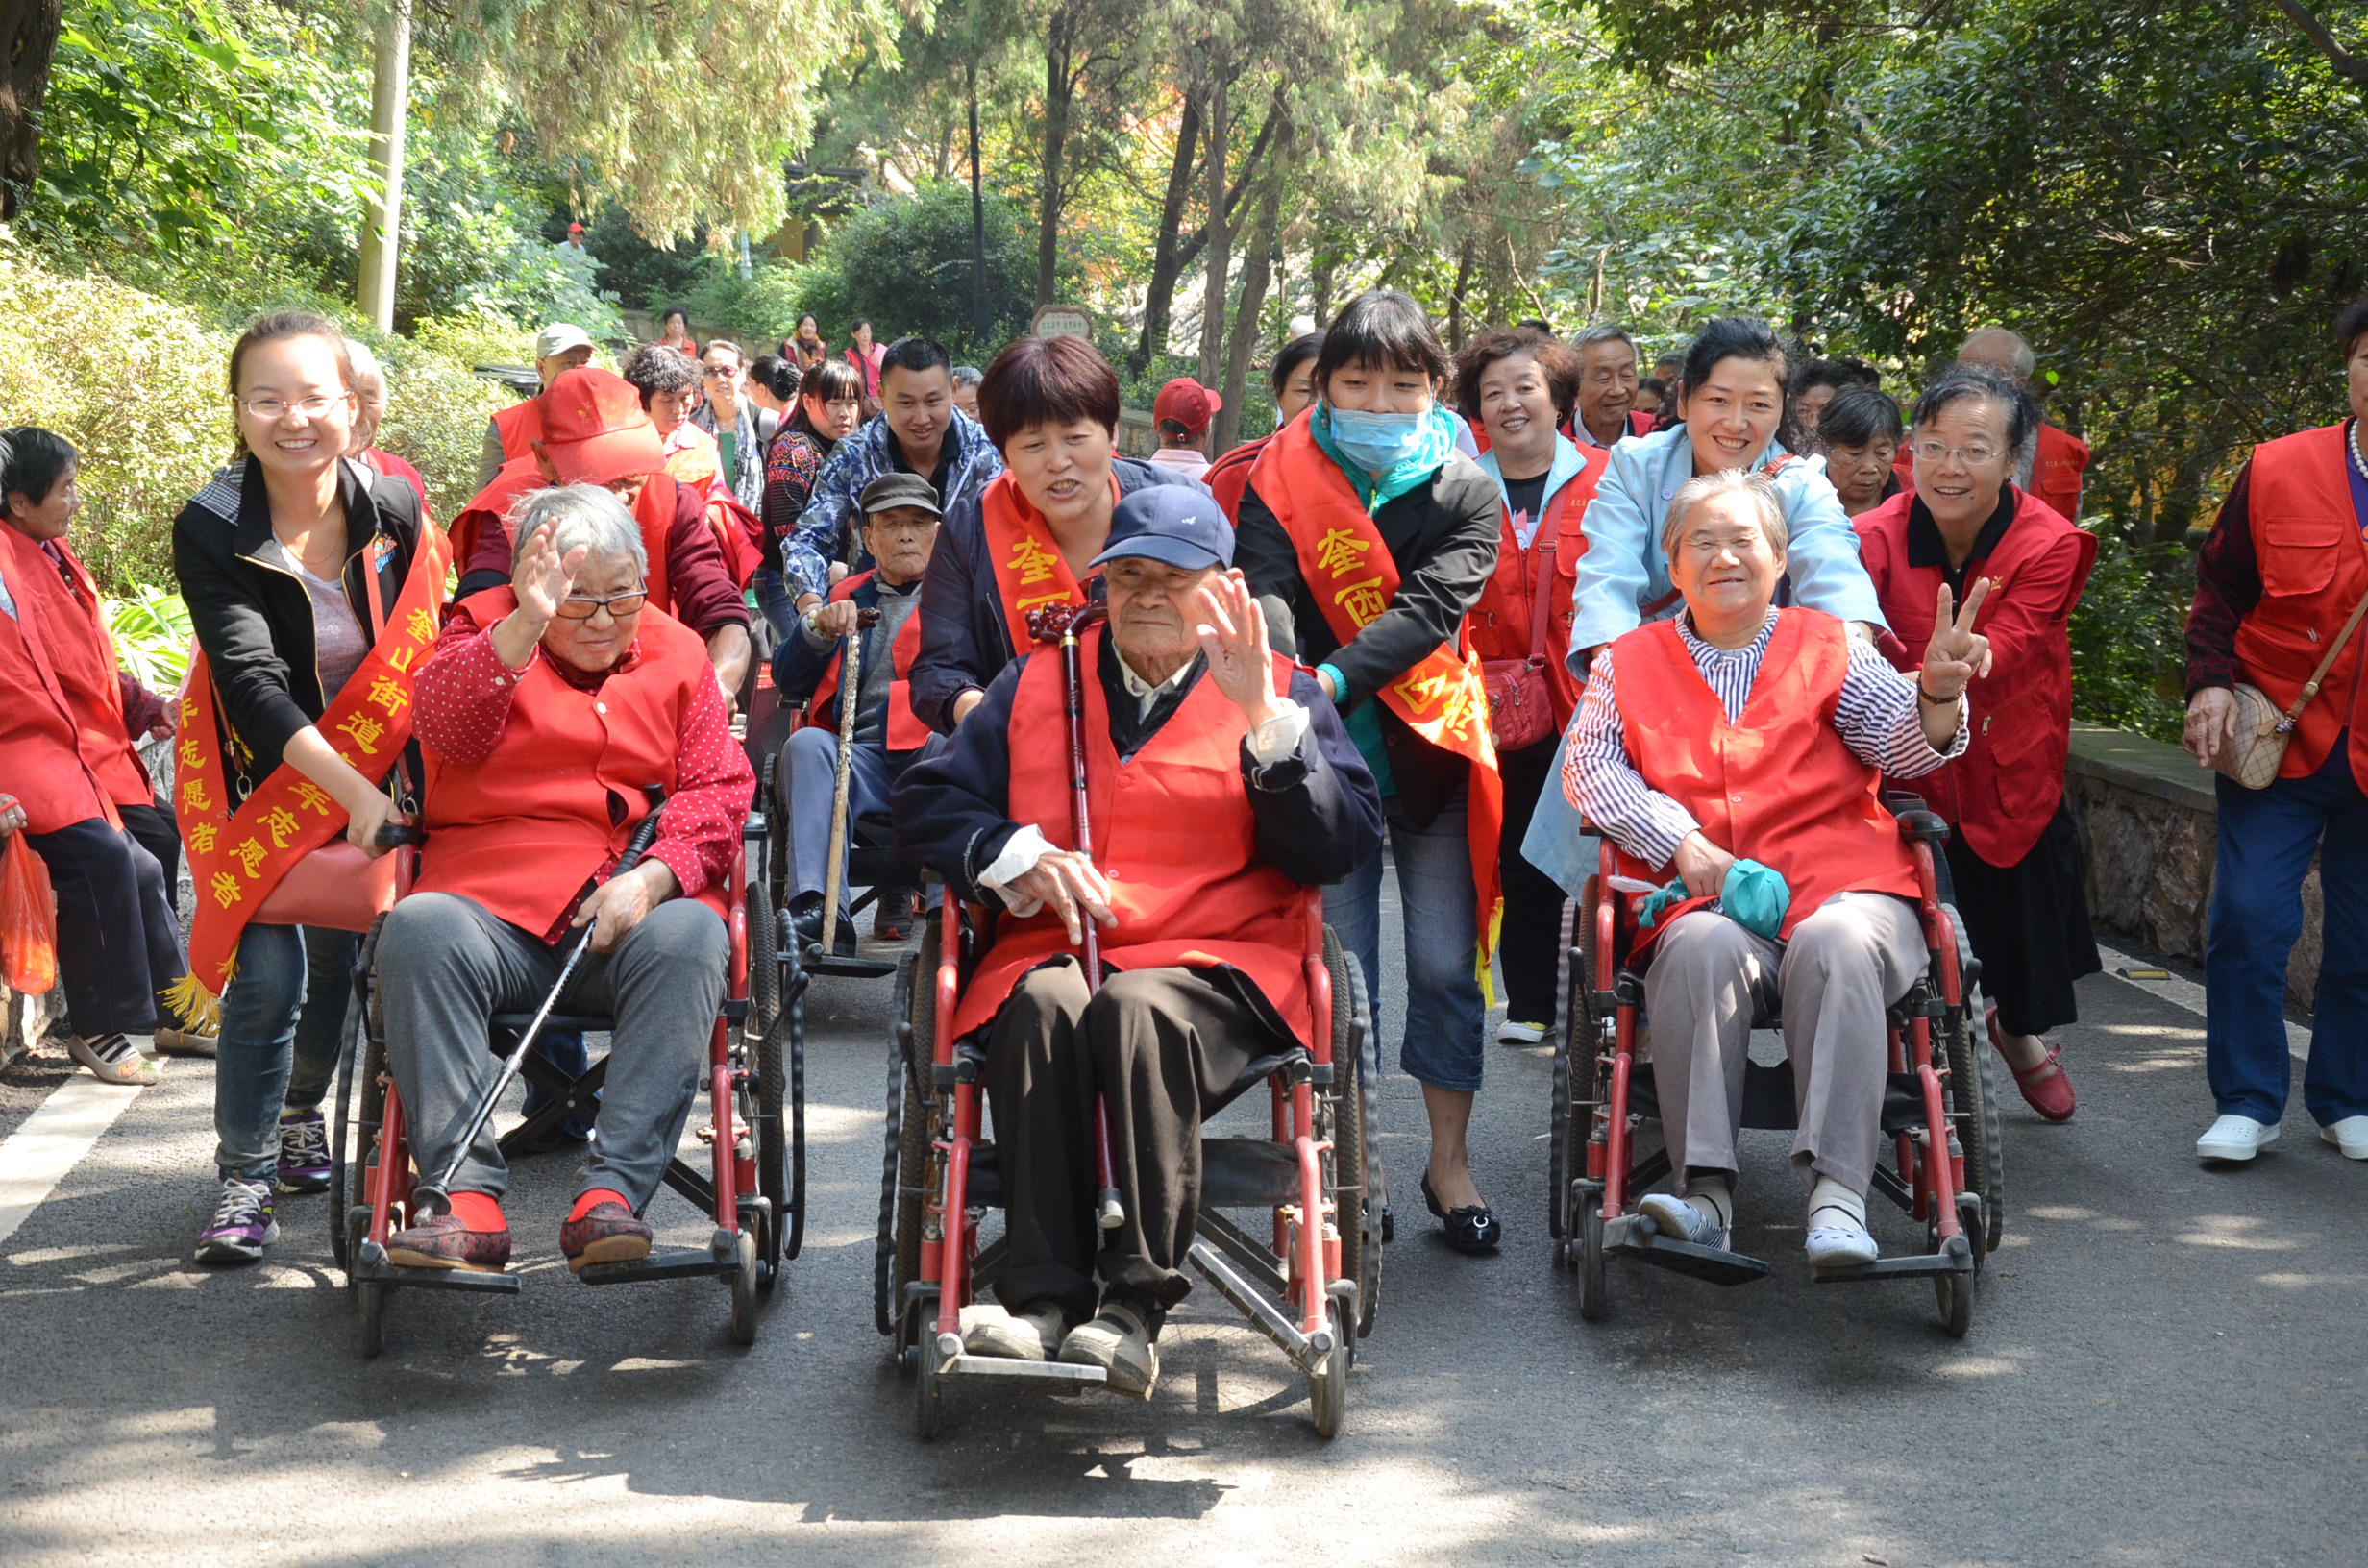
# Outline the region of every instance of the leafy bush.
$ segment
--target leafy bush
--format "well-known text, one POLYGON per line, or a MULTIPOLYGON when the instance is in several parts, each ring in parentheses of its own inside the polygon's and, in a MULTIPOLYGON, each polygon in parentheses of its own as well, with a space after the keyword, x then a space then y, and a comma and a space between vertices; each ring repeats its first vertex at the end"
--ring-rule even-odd
POLYGON ((2175 743, 2183 722, 2183 626, 2194 589, 2193 557, 2185 546, 2130 545, 2113 533, 2104 532, 2099 556, 2069 627, 2075 711, 2079 719, 2175 743))
POLYGON ((125 599, 103 599, 100 605, 115 646, 119 666, 151 691, 168 696, 180 688, 191 658, 193 632, 188 612, 180 595, 143 586, 125 599))
POLYGON ((389 383, 389 409, 377 445, 418 466, 428 485, 430 503, 436 519, 449 522, 475 494, 487 418, 515 400, 505 388, 470 371, 478 363, 531 363, 532 332, 499 316, 477 315, 421 323, 413 339, 370 336, 384 364, 389 383))
POLYGON ((815 311, 826 338, 843 344, 855 318, 872 318, 882 342, 909 332, 938 339, 959 359, 981 364, 1002 343, 1025 331, 1033 311, 1035 240, 1031 220, 1023 208, 995 192, 984 197, 984 227, 992 330, 982 338, 973 327, 971 196, 966 184, 942 183, 924 185, 914 197, 880 200, 854 214, 831 235, 818 257, 794 270, 786 285, 794 306, 783 328, 794 326, 797 308, 815 311))

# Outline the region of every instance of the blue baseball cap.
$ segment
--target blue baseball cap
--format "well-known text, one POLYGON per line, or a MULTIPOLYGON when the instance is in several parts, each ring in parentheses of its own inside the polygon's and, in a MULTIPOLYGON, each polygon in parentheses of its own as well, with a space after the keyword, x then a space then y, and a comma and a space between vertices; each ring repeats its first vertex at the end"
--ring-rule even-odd
POLYGON ((1194 483, 1149 484, 1122 498, 1114 508, 1107 547, 1090 564, 1098 566, 1118 558, 1144 557, 1191 571, 1231 566, 1235 540, 1233 527, 1212 496, 1194 483))

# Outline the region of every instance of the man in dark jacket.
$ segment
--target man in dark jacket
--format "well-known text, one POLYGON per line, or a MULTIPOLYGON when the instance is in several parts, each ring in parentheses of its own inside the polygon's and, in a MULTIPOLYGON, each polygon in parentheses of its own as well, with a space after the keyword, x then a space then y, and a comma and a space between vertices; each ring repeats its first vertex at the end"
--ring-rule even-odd
MULTIPOLYGON (((834 585, 829 600, 805 611, 773 655, 774 681, 785 704, 811 698, 806 723, 783 745, 776 783, 791 826, 788 879, 794 933, 801 945, 820 941, 841 729, 848 701, 855 701, 848 808, 850 840, 856 821, 887 813, 891 784, 929 736, 911 710, 907 678, 917 647, 919 588, 939 530, 938 498, 919 475, 892 473, 874 479, 861 494, 865 545, 876 567, 834 585), (877 619, 864 633, 856 692, 850 694, 844 678, 847 640, 875 610, 877 619)), ((912 889, 884 889, 874 922, 876 939, 900 942, 912 934, 912 889)), ((847 915, 848 890, 841 881, 835 948, 851 953, 855 939, 847 915)))
POLYGON ((1200 1120, 1222 1106, 1250 1062, 1310 1041, 1315 1023, 1302 963, 1322 919, 1314 886, 1338 880, 1379 849, 1382 808, 1370 774, 1313 678, 1270 651, 1262 611, 1230 563, 1234 533, 1215 501, 1196 485, 1141 489, 1119 504, 1101 554, 1109 625, 1088 628, 1082 642, 1085 773, 1098 807, 1091 846, 1073 845, 1061 657, 1047 652, 1005 666, 942 750, 912 765, 893 794, 899 848, 943 874, 955 895, 1006 909, 954 1012, 953 1034, 985 1036, 989 1091, 1008 1218, 1009 1257, 996 1287, 1003 1306, 964 1309, 965 1345, 970 1354, 1101 1365, 1113 1389, 1147 1399, 1158 1371, 1154 1339, 1164 1315, 1190 1288, 1177 1267, 1197 1223, 1200 1120), (1092 1093, 1105 1084, 1123 1225, 1113 1233, 1096 1229, 1092 1093), (1073 953, 1088 920, 1102 928, 1099 957, 1111 975, 1094 992, 1073 953))

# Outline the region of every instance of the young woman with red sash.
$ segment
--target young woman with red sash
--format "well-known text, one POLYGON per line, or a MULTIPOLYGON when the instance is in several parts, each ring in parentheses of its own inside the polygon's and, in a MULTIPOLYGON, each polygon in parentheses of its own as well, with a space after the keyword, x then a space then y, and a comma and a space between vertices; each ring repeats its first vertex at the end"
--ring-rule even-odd
POLYGON ((57 896, 58 974, 67 992, 71 1056, 102 1082, 153 1083, 157 1074, 128 1037, 149 1035, 204 1051, 211 1040, 191 1040, 178 1026, 160 1028, 160 995, 186 973, 166 856, 177 870, 179 848, 155 803, 153 785, 133 746, 136 736, 170 734, 165 705, 119 669, 92 579, 65 541, 79 508, 74 447, 47 429, 22 427, 0 431, 0 841, 10 855, 38 854, 57 896))
POLYGON ((1506 992, 1506 1017, 1497 1039, 1507 1044, 1536 1044, 1551 1030, 1556 1014, 1563 890, 1520 853, 1533 811, 1550 775, 1558 742, 1576 707, 1580 685, 1567 667, 1570 606, 1579 557, 1587 549, 1581 522, 1608 459, 1607 448, 1577 446, 1556 429, 1570 416, 1580 386, 1580 355, 1567 346, 1528 330, 1492 332, 1469 344, 1456 361, 1456 401, 1490 441, 1478 466, 1498 484, 1502 520, 1495 569, 1468 621, 1470 642, 1490 684, 1492 725, 1504 790, 1504 824, 1497 859, 1505 906, 1498 938, 1497 970, 1506 992))
POLYGON ((1116 454, 1121 390, 1117 373, 1082 337, 1020 338, 1005 346, 986 370, 979 390, 980 423, 1006 466, 974 500, 958 495, 949 500, 918 609, 921 644, 911 670, 911 698, 915 714, 932 730, 950 735, 1005 664, 1033 646, 1025 615, 1043 605, 1083 601, 1093 590, 1090 563, 1107 540, 1113 509, 1120 499, 1148 485, 1194 483, 1156 465, 1116 454))
MULTIPOLYGON (((1423 1084, 1433 1143, 1421 1189, 1458 1249, 1483 1252, 1499 1244, 1503 1228, 1472 1183, 1465 1136, 1483 1075, 1485 1003, 1481 973, 1496 911, 1501 793, 1478 668, 1464 643, 1464 619, 1484 593, 1496 562, 1504 508, 1496 484, 1455 451, 1455 422, 1436 397, 1451 367, 1421 306, 1397 290, 1373 290, 1353 299, 1327 331, 1316 364, 1321 401, 1271 439, 1252 474, 1240 503, 1238 559, 1254 593, 1280 607, 1274 640, 1313 666, 1381 787, 1402 898, 1408 991, 1400 1067, 1423 1084)), ((1370 993, 1379 995, 1381 856, 1378 851, 1344 882, 1326 890, 1326 918, 1362 963, 1370 993)))
POLYGON ((403 813, 385 788, 410 736, 410 670, 434 638, 448 555, 408 484, 346 459, 358 404, 342 331, 325 317, 291 310, 257 320, 234 347, 229 370, 238 457, 181 511, 173 527, 174 566, 200 647, 179 716, 175 796, 195 887, 187 999, 220 1007, 215 1109, 221 1197, 197 1245, 200 1262, 252 1262, 277 1236, 273 1192, 326 1189, 328 1154, 319 1108, 334 1066, 356 937, 261 917, 276 894, 292 898, 310 879, 299 865, 342 835, 357 862, 378 855, 376 829, 403 813))
MULTIPOLYGON (((1324 335, 1317 331, 1294 338, 1277 352, 1269 375, 1276 411, 1277 432, 1317 402, 1313 366, 1324 335)), ((1270 435, 1237 446, 1214 460, 1199 478, 1228 517, 1238 522, 1241 497, 1258 458, 1273 437, 1270 435)))
POLYGON ((1913 786, 1954 829, 1945 848, 1960 911, 1980 962, 1988 1033, 2032 1108, 2052 1122, 2069 1120, 2076 1110, 2075 1090, 2045 1033, 2077 1020, 2075 982, 2102 968, 2088 919, 2079 828, 2063 796, 2072 694, 2067 627, 2096 556, 2097 540, 2010 481, 2015 456, 2033 438, 2036 408, 2015 384, 1988 371, 1959 367, 1928 387, 1914 407, 1912 436, 1917 486, 1856 520, 1862 556, 1892 634, 1883 644, 1895 664, 1911 673, 1932 629, 1937 591, 1944 582, 1961 604, 1976 580, 1991 584, 1974 626, 1988 639, 1992 667, 1969 688, 1973 716, 1967 751, 1913 786))
POLYGON ((2240 752, 2235 686, 2253 686, 2281 717, 2297 702, 2330 649, 2341 647, 2317 691, 2301 710, 2274 780, 2255 791, 2225 775, 2217 779, 2217 842, 2205 966, 2210 1003, 2206 1066, 2219 1116, 2196 1146, 2201 1158, 2242 1162, 2278 1137, 2291 1081, 2283 1010, 2288 958, 2302 926, 2301 884, 2316 856, 2324 897, 2321 959, 2304 1101, 2323 1139, 2351 1159, 2368 1159, 2368 909, 2359 891, 2368 884, 2368 737, 2357 711, 2363 628, 2344 631, 2368 589, 2368 297, 2345 308, 2335 324, 2348 380, 2350 418, 2257 446, 2197 556, 2197 592, 2186 628, 2187 747, 2205 767, 2229 767, 2240 752))

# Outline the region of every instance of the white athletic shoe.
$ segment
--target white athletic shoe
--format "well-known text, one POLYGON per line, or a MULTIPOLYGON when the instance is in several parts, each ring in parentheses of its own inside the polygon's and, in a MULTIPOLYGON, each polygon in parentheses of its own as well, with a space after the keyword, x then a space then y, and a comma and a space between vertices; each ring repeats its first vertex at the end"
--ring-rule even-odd
POLYGON ((2356 1160, 2368 1160, 2368 1115, 2356 1115, 2340 1119, 2320 1129, 2320 1136, 2324 1141, 2337 1147, 2345 1158, 2356 1160))
POLYGON ((2278 1140, 2281 1129, 2276 1124, 2265 1124, 2245 1115, 2232 1113, 2221 1115, 2196 1143, 2195 1152, 2199 1159, 2232 1162, 2251 1161, 2259 1150, 2278 1140))
POLYGON ((1514 1021, 1509 1017, 1499 1030, 1497 1040, 1500 1044, 1515 1045, 1530 1045, 1542 1042, 1550 1025, 1514 1021))

